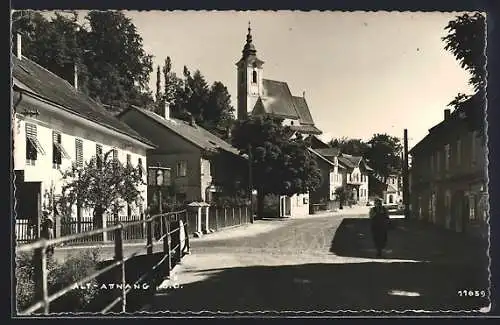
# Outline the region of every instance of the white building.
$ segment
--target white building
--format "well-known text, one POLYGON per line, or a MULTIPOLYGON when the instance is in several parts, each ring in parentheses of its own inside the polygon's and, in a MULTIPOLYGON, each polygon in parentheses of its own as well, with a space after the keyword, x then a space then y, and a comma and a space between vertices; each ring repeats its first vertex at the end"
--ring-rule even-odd
MULTIPOLYGON (((151 142, 143 138, 125 124, 114 117, 100 105, 81 92, 76 87, 71 84, 23 56, 18 49, 17 56, 12 56, 13 74, 12 104, 13 108, 13 158, 15 175, 16 213, 16 225, 23 224, 34 226, 39 222, 44 199, 51 190, 56 195, 61 192, 62 180, 62 172, 74 163, 81 166, 92 157, 113 150, 113 154, 123 163, 127 162, 146 167, 146 151, 155 147, 151 142)), ((142 189, 144 199, 142 207, 133 207, 134 211, 139 211, 147 205, 147 190, 145 185, 142 189)), ((90 211, 79 211, 75 209, 74 216, 80 218, 92 215, 90 211)), ((20 232, 22 228, 16 227, 16 231, 20 232)), ((18 237, 27 236, 18 233, 18 237)))

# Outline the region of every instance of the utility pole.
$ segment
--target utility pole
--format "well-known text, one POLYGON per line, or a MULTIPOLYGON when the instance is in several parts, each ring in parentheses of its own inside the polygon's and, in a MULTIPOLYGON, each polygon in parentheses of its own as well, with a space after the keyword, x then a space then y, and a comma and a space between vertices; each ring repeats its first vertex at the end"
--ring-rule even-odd
POLYGON ((404 153, 403 166, 403 193, 404 213, 405 219, 408 220, 410 216, 410 210, 409 205, 410 201, 409 184, 409 177, 408 154, 408 130, 404 128, 404 148, 403 155, 404 153))
POLYGON ((249 178, 248 183, 248 187, 250 203, 250 222, 254 224, 253 198, 253 186, 252 177, 253 179, 252 166, 253 159, 252 152, 252 148, 250 143, 248 146, 248 176, 249 178))

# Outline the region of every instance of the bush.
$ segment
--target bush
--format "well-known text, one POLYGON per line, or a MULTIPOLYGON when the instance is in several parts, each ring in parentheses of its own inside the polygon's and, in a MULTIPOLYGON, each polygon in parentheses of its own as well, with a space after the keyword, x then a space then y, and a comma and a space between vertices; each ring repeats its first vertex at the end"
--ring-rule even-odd
MULTIPOLYGON (((99 255, 97 250, 87 250, 71 256, 61 263, 51 257, 47 258, 47 269, 48 273, 47 278, 49 295, 50 295, 89 275, 97 270, 99 255)), ((34 295, 35 291, 33 258, 33 254, 29 253, 23 253, 16 256, 16 292, 17 310, 20 311, 25 309, 34 303, 34 295)), ((97 282, 95 279, 88 282, 85 288, 75 288, 49 304, 51 312, 74 312, 83 311, 88 304, 96 297, 99 292, 97 282)))

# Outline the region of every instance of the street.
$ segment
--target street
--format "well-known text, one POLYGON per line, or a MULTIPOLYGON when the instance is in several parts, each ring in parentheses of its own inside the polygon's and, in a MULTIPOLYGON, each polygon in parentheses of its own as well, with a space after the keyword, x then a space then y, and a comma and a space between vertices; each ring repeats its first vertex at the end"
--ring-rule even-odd
POLYGON ((460 235, 424 225, 406 222, 401 219, 393 220, 395 227, 389 234, 389 241, 383 259, 376 259, 370 236, 368 219, 364 215, 351 215, 311 216, 307 218, 258 221, 254 224, 209 235, 192 241, 192 254, 185 257, 176 269, 174 278, 161 289, 145 309, 149 311, 192 312, 276 311, 361 311, 365 310, 396 311, 414 310, 439 311, 477 310, 488 305, 488 288, 487 260, 485 247, 460 235), (461 296, 461 290, 472 291, 473 297, 461 296))

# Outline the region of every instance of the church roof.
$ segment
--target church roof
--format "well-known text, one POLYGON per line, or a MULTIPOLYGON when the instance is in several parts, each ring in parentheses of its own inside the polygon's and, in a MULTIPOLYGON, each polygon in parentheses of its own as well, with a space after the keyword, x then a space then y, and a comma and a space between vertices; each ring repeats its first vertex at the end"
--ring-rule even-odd
POLYGON ((302 133, 313 134, 321 134, 322 132, 314 126, 314 122, 305 98, 292 95, 288 85, 286 82, 267 79, 263 79, 263 96, 259 98, 254 108, 254 113, 268 114, 283 118, 287 118, 300 121, 300 125, 292 126, 292 129, 302 133))
POLYGON ((314 122, 312 117, 308 106, 306 101, 304 97, 293 96, 293 99, 298 116, 299 116, 300 122, 302 124, 314 125, 314 122))

